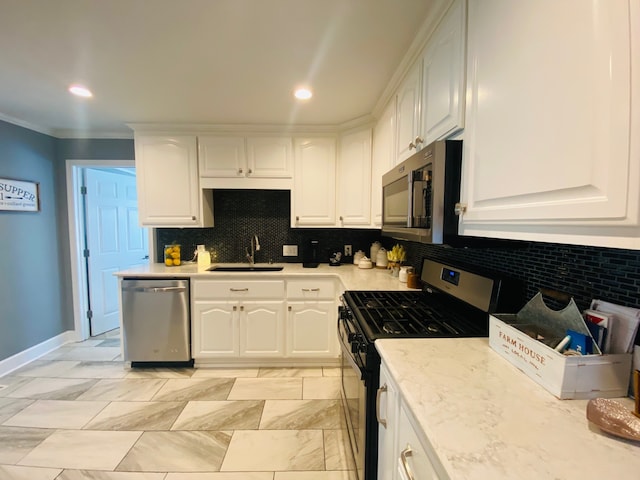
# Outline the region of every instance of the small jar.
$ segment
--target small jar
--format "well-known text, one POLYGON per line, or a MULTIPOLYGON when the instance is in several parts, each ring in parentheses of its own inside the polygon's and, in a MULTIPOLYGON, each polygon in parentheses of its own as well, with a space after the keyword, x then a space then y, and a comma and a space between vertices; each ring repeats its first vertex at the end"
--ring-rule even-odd
POLYGON ((400 282, 405 283, 407 282, 408 274, 408 269, 411 267, 405 266, 401 266, 399 272, 398 277, 400 282))
POLYGON ((164 245, 164 262, 166 266, 177 266, 181 265, 181 245, 177 244, 164 245))

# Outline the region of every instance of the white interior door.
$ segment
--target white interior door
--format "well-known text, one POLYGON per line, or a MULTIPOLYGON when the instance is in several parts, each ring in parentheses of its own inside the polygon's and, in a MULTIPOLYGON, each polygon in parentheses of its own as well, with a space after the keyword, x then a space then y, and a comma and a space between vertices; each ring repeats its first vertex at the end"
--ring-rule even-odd
POLYGON ((146 263, 148 256, 148 235, 146 229, 138 227, 138 212, 135 176, 132 169, 128 172, 89 168, 85 169, 85 185, 86 247, 89 253, 87 260, 87 271, 90 312, 90 334, 94 336, 119 327, 118 284, 114 272, 146 263))

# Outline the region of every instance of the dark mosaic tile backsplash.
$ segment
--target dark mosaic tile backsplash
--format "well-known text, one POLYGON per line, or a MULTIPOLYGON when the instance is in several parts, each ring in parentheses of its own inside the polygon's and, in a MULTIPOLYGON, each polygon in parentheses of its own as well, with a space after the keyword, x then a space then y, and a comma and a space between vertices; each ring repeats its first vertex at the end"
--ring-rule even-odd
MULTIPOLYGON (((215 190, 214 195, 214 211, 215 227, 200 229, 158 229, 158 262, 162 261, 162 245, 174 242, 182 244, 184 260, 194 251, 197 244, 203 244, 215 253, 217 262, 245 262, 245 248, 250 246, 251 235, 258 234, 262 248, 256 255, 256 262, 301 262, 303 245, 311 239, 319 240, 320 262, 327 263, 331 253, 342 251, 344 244, 352 244, 354 252, 361 248, 368 256, 371 243, 377 240, 386 248, 390 248, 396 243, 403 243, 407 249, 408 263, 419 269, 423 257, 428 256, 447 262, 462 263, 494 270, 523 281, 525 286, 525 299, 531 298, 541 287, 571 294, 580 309, 587 308, 594 297, 623 305, 640 308, 640 251, 532 242, 512 242, 498 247, 460 248, 404 242, 382 237, 377 229, 290 229, 290 191, 240 190, 215 190), (298 245, 299 257, 282 257, 282 248, 284 244, 298 245)), ((347 258, 344 263, 351 263, 353 258, 347 258)))

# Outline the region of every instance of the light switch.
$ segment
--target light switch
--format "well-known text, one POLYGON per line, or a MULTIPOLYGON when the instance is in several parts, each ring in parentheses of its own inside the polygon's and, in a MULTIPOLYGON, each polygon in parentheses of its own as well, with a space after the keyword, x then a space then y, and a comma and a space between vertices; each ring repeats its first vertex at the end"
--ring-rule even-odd
POLYGON ((283 245, 283 256, 294 256, 292 257, 298 256, 298 245, 283 245))

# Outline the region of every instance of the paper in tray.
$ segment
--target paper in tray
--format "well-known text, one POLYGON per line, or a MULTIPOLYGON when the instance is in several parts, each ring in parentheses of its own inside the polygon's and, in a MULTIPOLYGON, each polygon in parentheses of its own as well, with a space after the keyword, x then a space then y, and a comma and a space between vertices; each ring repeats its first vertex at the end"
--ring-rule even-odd
MULTIPOLYGON (((541 293, 538 293, 521 309, 515 317, 516 321, 511 325, 527 333, 528 328, 534 326, 547 337, 551 336, 559 341, 566 335, 567 330, 572 330, 586 335, 591 337, 591 334, 577 306, 572 298, 565 308, 558 310, 552 310, 545 304, 541 293)), ((598 354, 602 353, 594 340, 593 345, 594 353, 598 354)))

